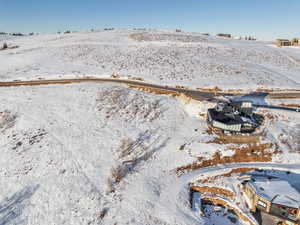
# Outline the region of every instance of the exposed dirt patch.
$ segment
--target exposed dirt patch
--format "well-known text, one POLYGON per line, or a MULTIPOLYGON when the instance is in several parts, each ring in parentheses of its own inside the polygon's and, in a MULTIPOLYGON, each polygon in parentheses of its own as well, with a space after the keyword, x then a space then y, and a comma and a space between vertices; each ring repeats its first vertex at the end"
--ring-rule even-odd
POLYGON ((219 195, 224 196, 232 200, 234 200, 236 196, 232 191, 217 187, 201 186, 193 186, 192 185, 191 190, 195 192, 199 192, 203 194, 208 193, 216 195, 219 195))
POLYGON ((274 90, 272 89, 268 89, 260 88, 255 91, 257 92, 274 92, 274 90))
POLYGON ((300 108, 300 105, 298 104, 280 104, 281 106, 288 107, 296 108, 300 108))
POLYGON ((205 118, 207 118, 207 113, 199 113, 199 116, 205 118))
POLYGON ((268 162, 272 161, 272 157, 277 154, 282 153, 278 148, 277 150, 278 146, 271 143, 265 143, 265 144, 238 146, 231 147, 230 150, 233 150, 235 153, 231 156, 224 156, 223 158, 220 152, 216 152, 211 159, 206 160, 205 161, 203 157, 199 157, 197 161, 191 164, 177 168, 177 174, 179 175, 187 171, 190 171, 198 169, 203 168, 224 164, 240 163, 247 162, 268 162))
POLYGON ((259 135, 240 136, 231 136, 221 135, 212 140, 207 142, 208 143, 225 144, 235 143, 236 144, 241 144, 258 143, 260 140, 261 136, 259 135))
POLYGON ((129 88, 132 88, 137 89, 141 91, 157 94, 162 95, 169 95, 173 97, 179 97, 180 95, 181 94, 175 91, 167 90, 163 90, 155 88, 143 87, 132 85, 128 85, 129 88))

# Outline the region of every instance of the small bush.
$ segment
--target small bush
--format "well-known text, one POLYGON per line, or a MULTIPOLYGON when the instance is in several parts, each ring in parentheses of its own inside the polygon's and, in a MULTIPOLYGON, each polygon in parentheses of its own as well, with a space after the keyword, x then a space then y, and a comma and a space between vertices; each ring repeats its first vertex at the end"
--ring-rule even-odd
POLYGON ((104 219, 104 218, 107 214, 109 210, 108 208, 105 208, 103 209, 99 212, 98 217, 100 220, 104 219))
POLYGON ((8 47, 7 43, 4 43, 1 49, 3 50, 8 48, 8 47))

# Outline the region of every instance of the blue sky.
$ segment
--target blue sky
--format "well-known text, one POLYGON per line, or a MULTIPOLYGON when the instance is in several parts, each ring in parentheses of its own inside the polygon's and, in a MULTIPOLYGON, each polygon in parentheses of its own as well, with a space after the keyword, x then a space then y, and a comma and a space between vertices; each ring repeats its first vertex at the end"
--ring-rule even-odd
POLYGON ((52 32, 68 30, 87 30, 92 28, 99 29, 106 27, 125 28, 141 27, 163 29, 171 29, 180 28, 186 31, 208 32, 213 34, 220 32, 231 33, 237 35, 254 35, 261 39, 290 38, 300 36, 300 0, 190 0, 111 0, 107 1, 97 0, 0 0, 0 31, 13 32, 52 32))

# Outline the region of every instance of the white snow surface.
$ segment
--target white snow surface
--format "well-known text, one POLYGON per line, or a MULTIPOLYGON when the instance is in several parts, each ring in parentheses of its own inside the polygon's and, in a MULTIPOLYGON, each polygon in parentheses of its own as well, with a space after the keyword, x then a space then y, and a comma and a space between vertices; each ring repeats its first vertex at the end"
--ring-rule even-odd
MULTIPOLYGON (((240 165, 232 165, 200 169, 179 177, 176 173, 176 168, 193 162, 199 157, 209 157, 217 151, 227 156, 226 146, 206 142, 211 138, 207 131, 205 119, 196 115, 196 108, 201 112, 211 104, 203 103, 201 107, 192 106, 172 97, 147 93, 129 89, 125 86, 108 84, 76 84, 72 85, 54 85, 31 87, 13 87, 1 88, 0 110, 0 144, 1 148, 0 169, 0 224, 152 224, 174 225, 212 224, 223 219, 214 214, 208 218, 194 214, 190 207, 188 183, 207 176, 213 176, 227 168, 250 167, 283 168, 298 171, 300 155, 295 153, 281 155, 280 164, 276 165, 256 163, 240 165), (285 165, 285 161, 293 164, 285 165), (121 179, 116 182, 116 176, 121 179)), ((291 113, 288 122, 273 122, 273 127, 270 131, 270 140, 281 140, 275 135, 281 136, 281 129, 288 127, 294 131, 299 118, 291 113)), ((284 140, 283 145, 293 143, 284 140)))
POLYGON ((249 181, 251 185, 256 191, 260 196, 276 204, 284 205, 287 206, 295 208, 299 208, 300 204, 300 194, 296 189, 292 187, 288 181, 283 180, 275 178, 276 179, 268 179, 267 177, 263 177, 255 176, 254 178, 249 181))
MULTIPOLYGON (((124 77, 129 76, 142 78, 149 82, 167 85, 177 85, 196 88, 217 86, 224 89, 288 88, 293 89, 300 87, 300 48, 277 48, 265 42, 247 41, 204 36, 197 33, 177 33, 170 31, 148 31, 117 30, 113 31, 82 32, 67 34, 53 34, 28 36, 5 40, 9 45, 18 45, 20 48, 0 51, 0 80, 31 79, 56 77, 96 76, 100 77, 118 74, 124 77)), ((4 41, 0 37, 0 44, 4 41)))
POLYGON ((55 85, 35 87, 1 88, 0 141, 1 150, 0 167, 0 224, 167 224, 195 224, 199 224, 200 218, 192 214, 188 205, 188 200, 174 194, 168 185, 178 178, 174 170, 177 166, 192 162, 193 158, 186 151, 179 151, 179 147, 187 140, 197 139, 195 135, 205 129, 204 122, 189 115, 179 101, 170 97, 144 93, 119 86, 105 85, 83 84, 79 85, 55 85), (120 182, 114 185, 112 172, 113 168, 121 168, 124 173, 120 182), (168 203, 162 199, 172 199, 180 197, 174 211, 169 211, 168 203), (100 219, 101 212, 107 211, 104 221, 100 219))
MULTIPOLYGON (((191 210, 188 184, 203 178, 214 176, 241 167, 287 170, 300 174, 300 132, 300 113, 264 109, 264 113, 271 113, 275 119, 266 119, 262 128, 266 142, 272 143, 284 153, 278 155, 269 163, 246 163, 215 166, 192 171, 181 176, 176 175, 176 168, 196 162, 199 158, 210 159, 217 151, 223 156, 231 156, 235 153, 225 145, 209 142, 217 136, 208 134, 205 117, 200 117, 213 103, 188 103, 169 96, 152 94, 130 89, 125 86, 107 83, 12 87, 0 87, 0 224, 83 224, 178 225, 221 224, 234 224, 229 217, 224 221, 224 213, 214 214, 208 206, 209 217, 202 217, 191 210)), ((194 87, 210 87, 255 89, 260 88, 299 88, 299 50, 295 48, 279 49, 264 43, 234 40, 203 36, 193 33, 177 33, 166 31, 131 31, 121 30, 66 34, 40 35, 9 39, 1 38, 11 46, 18 44, 19 48, 0 51, 0 81, 7 80, 88 76, 107 77, 114 73, 142 78, 153 83, 194 87)), ((238 181, 234 178, 228 178, 224 185, 236 193, 238 199, 242 199, 237 190, 238 181)), ((299 104, 299 100, 269 100, 276 104, 289 103, 299 104)), ((247 215, 247 209, 241 205, 241 210, 247 215)), ((240 220, 235 224, 244 224, 240 220)))

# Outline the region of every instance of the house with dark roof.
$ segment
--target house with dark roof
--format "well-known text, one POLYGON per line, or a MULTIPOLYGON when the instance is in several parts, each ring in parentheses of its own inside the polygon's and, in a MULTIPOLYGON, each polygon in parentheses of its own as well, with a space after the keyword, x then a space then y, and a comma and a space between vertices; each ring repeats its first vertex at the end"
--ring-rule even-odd
POLYGON ((253 107, 252 102, 248 101, 230 101, 228 102, 220 102, 213 108, 208 109, 207 116, 207 122, 209 127, 225 133, 249 133, 253 132, 256 128, 260 126, 264 118, 257 114, 253 113, 253 107))

